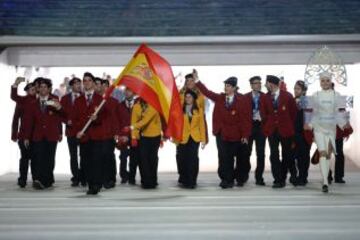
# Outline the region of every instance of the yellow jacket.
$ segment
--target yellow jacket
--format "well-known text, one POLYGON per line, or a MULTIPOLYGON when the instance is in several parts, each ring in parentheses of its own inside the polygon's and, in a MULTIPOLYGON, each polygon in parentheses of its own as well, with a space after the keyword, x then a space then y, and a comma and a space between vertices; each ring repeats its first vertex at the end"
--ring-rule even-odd
POLYGON ((201 108, 198 110, 194 110, 193 113, 191 123, 189 116, 185 113, 184 112, 184 116, 183 137, 180 143, 182 144, 186 144, 189 140, 190 136, 192 137, 195 142, 206 142, 206 132, 204 114, 202 109, 201 108))
MULTIPOLYGON (((204 111, 205 111, 205 98, 204 96, 200 91, 196 90, 195 92, 197 95, 196 104, 197 102, 198 107, 204 111)), ((181 90, 180 91, 180 100, 182 105, 184 104, 185 92, 185 90, 183 89, 181 90)))
POLYGON ((149 137, 153 137, 162 135, 161 134, 162 128, 160 116, 158 112, 152 107, 148 104, 146 104, 146 108, 143 109, 139 101, 133 106, 131 117, 131 126, 133 126, 133 130, 131 131, 131 135, 133 139, 140 139, 140 136, 149 137))

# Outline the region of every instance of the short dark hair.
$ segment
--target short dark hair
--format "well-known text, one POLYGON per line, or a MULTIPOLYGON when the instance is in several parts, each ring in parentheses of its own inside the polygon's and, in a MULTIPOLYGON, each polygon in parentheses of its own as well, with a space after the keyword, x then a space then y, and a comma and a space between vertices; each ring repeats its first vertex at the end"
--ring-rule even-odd
POLYGON ((76 77, 72 78, 69 82, 69 86, 73 86, 76 82, 81 82, 81 80, 79 78, 76 77))
POLYGON ((103 81, 101 78, 97 77, 95 77, 94 80, 95 84, 96 83, 100 82, 102 85, 102 81, 103 81))
POLYGON ((92 81, 94 81, 94 76, 89 72, 85 72, 83 76, 83 78, 87 77, 91 78, 92 81))
POLYGON ((306 92, 307 91, 307 87, 306 83, 302 80, 297 80, 295 84, 296 85, 298 85, 302 90, 302 91, 306 92))
POLYGON ((49 88, 53 87, 52 86, 52 82, 51 79, 46 78, 42 78, 38 81, 40 86, 42 84, 48 85, 46 86, 49 88))
POLYGON ((257 80, 261 81, 261 77, 259 76, 254 76, 250 78, 249 81, 251 83, 252 83, 257 80))
POLYGON ((109 80, 105 79, 102 80, 102 85, 105 85, 110 86, 110 84, 109 80))

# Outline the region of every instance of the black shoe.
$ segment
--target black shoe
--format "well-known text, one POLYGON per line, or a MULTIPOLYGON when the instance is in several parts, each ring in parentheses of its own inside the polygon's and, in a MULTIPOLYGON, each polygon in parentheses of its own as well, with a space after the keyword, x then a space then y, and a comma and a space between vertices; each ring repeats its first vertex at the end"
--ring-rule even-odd
POLYGON ((297 185, 298 186, 306 186, 307 182, 307 181, 302 180, 298 180, 297 185))
POLYGON ((154 185, 145 185, 143 183, 141 187, 144 189, 154 189, 158 186, 154 185))
POLYGON ((123 184, 126 184, 128 181, 128 179, 124 178, 120 180, 122 181, 119 183, 123 184))
POLYGON ((46 188, 45 187, 39 180, 34 180, 33 184, 33 188, 38 190, 42 190, 46 188))
POLYGON ((97 188, 89 188, 87 192, 85 193, 88 195, 97 195, 99 191, 99 189, 97 188))
POLYGON ((87 183, 82 181, 81 184, 82 187, 86 187, 87 185, 87 183))
POLYGON ((243 187, 244 186, 244 182, 237 182, 237 187, 243 187))
POLYGON ((331 186, 333 179, 333 178, 330 174, 328 177, 328 182, 331 186))
POLYGON ((77 181, 72 181, 71 187, 78 187, 79 186, 79 182, 77 181))
POLYGON ((219 185, 222 189, 233 188, 234 184, 233 183, 229 183, 223 180, 219 185))
POLYGON ((341 179, 337 179, 336 178, 335 183, 345 184, 347 182, 345 180, 341 179))
POLYGON ((322 192, 327 193, 328 193, 328 186, 327 185, 323 185, 322 188, 322 192))
POLYGON ((129 185, 136 185, 136 180, 132 179, 128 181, 129 185))
POLYGON ((20 188, 25 188, 26 184, 26 180, 18 179, 18 183, 17 183, 20 188))
POLYGON ((297 186, 298 183, 297 178, 292 176, 293 177, 290 177, 289 181, 293 186, 297 186))
POLYGON ((265 180, 258 180, 258 182, 257 180, 255 184, 259 186, 265 186, 266 185, 264 181, 265 180))
POLYGON ((113 181, 109 181, 111 182, 106 183, 103 185, 105 189, 110 189, 115 187, 115 183, 113 181))
POLYGON ((284 188, 285 187, 285 183, 274 183, 272 187, 273 188, 284 188))

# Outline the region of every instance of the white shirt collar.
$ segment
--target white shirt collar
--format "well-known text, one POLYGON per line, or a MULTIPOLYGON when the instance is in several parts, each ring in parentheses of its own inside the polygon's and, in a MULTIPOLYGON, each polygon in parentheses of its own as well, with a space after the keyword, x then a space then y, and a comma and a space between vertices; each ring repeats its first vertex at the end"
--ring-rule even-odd
POLYGON ((226 98, 227 99, 229 99, 229 102, 232 102, 234 98, 235 95, 230 95, 232 96, 227 95, 226 98))
POLYGON ((280 92, 280 88, 279 87, 275 93, 271 93, 275 96, 276 100, 279 96, 280 92))
POLYGON ((42 101, 47 101, 49 99, 49 95, 43 97, 39 95, 39 100, 42 101))
POLYGON ((94 90, 89 90, 91 91, 85 91, 85 96, 89 95, 89 94, 93 95, 94 94, 94 90))

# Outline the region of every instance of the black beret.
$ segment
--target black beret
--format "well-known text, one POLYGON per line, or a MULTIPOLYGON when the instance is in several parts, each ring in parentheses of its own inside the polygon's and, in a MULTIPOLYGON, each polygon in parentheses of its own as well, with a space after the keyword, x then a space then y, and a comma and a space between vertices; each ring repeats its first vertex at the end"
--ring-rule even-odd
POLYGON ((266 80, 268 82, 278 85, 280 81, 281 80, 277 77, 273 75, 267 75, 266 80))
POLYGON ((234 87, 238 86, 237 85, 237 78, 235 77, 230 77, 224 81, 225 84, 229 84, 234 87))
POLYGON ((45 78, 41 77, 36 77, 38 78, 34 79, 33 83, 35 84, 39 84, 39 82, 43 79, 45 78))
POLYGON ((29 83, 24 87, 24 91, 26 91, 30 89, 30 88, 35 86, 36 85, 32 82, 30 83, 29 83))
POLYGON ((186 96, 188 94, 190 94, 193 98, 195 101, 197 99, 197 95, 194 91, 190 90, 186 90, 185 94, 183 95, 186 96))
POLYGON ((79 78, 75 77, 73 78, 69 81, 69 85, 71 86, 75 84, 77 82, 81 82, 81 80, 79 78))

